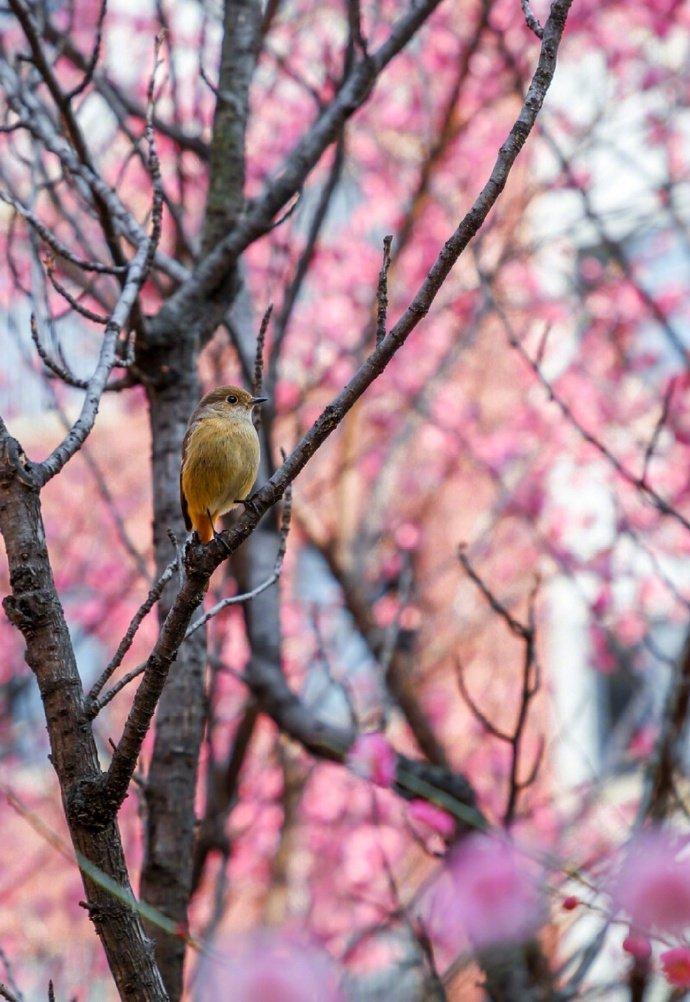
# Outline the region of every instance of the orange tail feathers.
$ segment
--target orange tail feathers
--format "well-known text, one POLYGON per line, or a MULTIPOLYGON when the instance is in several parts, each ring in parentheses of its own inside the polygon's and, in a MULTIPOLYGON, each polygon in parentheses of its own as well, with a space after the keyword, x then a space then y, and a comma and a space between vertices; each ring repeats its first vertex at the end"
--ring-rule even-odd
POLYGON ((189 516, 193 527, 196 532, 199 539, 202 543, 209 543, 214 537, 214 528, 213 523, 206 512, 200 512, 189 509, 189 516))

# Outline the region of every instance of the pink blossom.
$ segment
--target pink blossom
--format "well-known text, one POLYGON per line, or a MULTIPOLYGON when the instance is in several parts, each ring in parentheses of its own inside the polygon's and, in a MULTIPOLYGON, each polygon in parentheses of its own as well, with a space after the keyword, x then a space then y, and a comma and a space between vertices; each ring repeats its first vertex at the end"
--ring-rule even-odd
POLYGON ((628 746, 628 750, 629 754, 637 758, 645 758, 649 756, 653 750, 656 741, 657 731, 654 727, 647 725, 639 728, 632 736, 628 746))
POLYGON ((397 755, 385 737, 380 732, 372 732, 359 735, 351 747, 347 757, 347 764, 357 775, 382 787, 390 788, 395 778, 397 755))
POLYGON ((430 931, 447 947, 457 951, 457 940, 464 935, 474 947, 483 948, 499 942, 522 942, 538 929, 544 914, 539 868, 510 842, 494 836, 474 835, 468 837, 456 848, 432 897, 429 919, 430 931))
POLYGON ((217 1002, 222 999, 231 999, 235 1002, 345 1002, 339 987, 338 969, 328 956, 314 946, 301 944, 289 937, 264 930, 228 943, 227 952, 222 946, 204 955, 200 967, 195 998, 200 1002, 217 1002))
POLYGON ((661 961, 664 974, 668 982, 675 987, 684 988, 690 988, 690 947, 682 945, 669 950, 661 954, 661 961))
POLYGON ((622 945, 623 950, 639 961, 647 961, 651 956, 651 944, 647 937, 630 932, 625 938, 622 945))
POLYGON ((611 894, 614 908, 625 910, 635 924, 645 929, 656 929, 668 932, 679 932, 690 924, 690 857, 678 858, 678 854, 685 844, 676 835, 660 830, 652 830, 639 835, 631 842, 611 887, 611 894))
POLYGON ((445 839, 450 838, 455 830, 455 819, 444 810, 426 801, 419 799, 414 799, 408 805, 408 817, 413 821, 424 825, 445 839))
POLYGON ((404 550, 412 550, 417 548, 419 544, 421 534, 419 526, 410 522, 406 522, 399 526, 395 533, 395 540, 397 545, 404 550))

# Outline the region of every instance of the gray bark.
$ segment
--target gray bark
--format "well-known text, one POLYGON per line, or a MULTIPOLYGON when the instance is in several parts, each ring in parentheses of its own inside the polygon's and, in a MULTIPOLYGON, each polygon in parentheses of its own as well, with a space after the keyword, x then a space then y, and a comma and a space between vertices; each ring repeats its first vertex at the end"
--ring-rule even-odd
MULTIPOLYGON (((145 857, 141 878, 142 898, 179 924, 185 925, 192 882, 192 866, 195 832, 195 799, 199 754, 204 724, 204 674, 206 651, 205 630, 199 629, 182 646, 158 704, 154 747, 144 791, 147 809, 145 857)), ((200 395, 196 371, 196 351, 194 343, 181 343, 174 360, 169 352, 164 355, 168 371, 163 384, 149 388, 150 423, 152 444, 153 533, 157 575, 161 573, 175 554, 166 530, 170 529, 181 542, 186 534, 179 501, 179 463, 187 420, 200 395)), ((185 946, 183 939, 152 928, 157 960, 171 999, 181 997, 185 946)), ((178 587, 177 575, 172 576, 158 606, 159 622, 164 622, 178 587)), ((149 359, 149 372, 155 372, 154 359, 149 359)))

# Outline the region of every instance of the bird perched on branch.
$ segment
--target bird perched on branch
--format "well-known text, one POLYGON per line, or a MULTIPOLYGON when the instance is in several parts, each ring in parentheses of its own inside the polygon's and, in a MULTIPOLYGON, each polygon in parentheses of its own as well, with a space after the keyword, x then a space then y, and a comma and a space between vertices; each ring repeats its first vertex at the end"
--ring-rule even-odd
POLYGON ((254 396, 238 386, 221 386, 205 395, 191 415, 183 443, 180 477, 181 506, 187 530, 195 529, 200 542, 208 542, 216 535, 215 520, 246 499, 254 483, 258 471, 260 452, 259 439, 252 420, 253 408, 268 398, 254 396))

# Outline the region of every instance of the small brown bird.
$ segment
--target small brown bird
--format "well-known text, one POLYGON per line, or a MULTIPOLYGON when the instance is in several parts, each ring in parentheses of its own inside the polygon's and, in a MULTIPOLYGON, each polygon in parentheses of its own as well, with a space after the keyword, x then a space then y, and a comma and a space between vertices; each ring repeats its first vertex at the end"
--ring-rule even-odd
POLYGON ((259 439, 252 420, 253 407, 266 401, 267 397, 255 397, 238 386, 220 386, 204 396, 192 414, 184 437, 180 475, 181 506, 187 530, 194 528, 201 542, 209 542, 216 534, 214 521, 248 496, 258 472, 260 449, 259 439))

